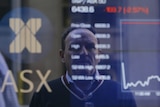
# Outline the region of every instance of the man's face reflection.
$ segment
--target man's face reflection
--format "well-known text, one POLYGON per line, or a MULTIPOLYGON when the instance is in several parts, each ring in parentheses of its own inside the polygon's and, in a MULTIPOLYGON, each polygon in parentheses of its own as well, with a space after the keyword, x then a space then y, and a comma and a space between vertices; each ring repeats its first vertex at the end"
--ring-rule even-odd
POLYGON ((97 65, 98 61, 99 60, 95 59, 95 55, 98 54, 98 48, 97 50, 96 46, 98 42, 97 39, 96 39, 94 34, 90 31, 86 29, 76 29, 69 33, 70 34, 66 37, 65 42, 65 46, 64 57, 66 66, 70 76, 77 75, 91 76, 95 75, 96 70, 95 67, 97 65))

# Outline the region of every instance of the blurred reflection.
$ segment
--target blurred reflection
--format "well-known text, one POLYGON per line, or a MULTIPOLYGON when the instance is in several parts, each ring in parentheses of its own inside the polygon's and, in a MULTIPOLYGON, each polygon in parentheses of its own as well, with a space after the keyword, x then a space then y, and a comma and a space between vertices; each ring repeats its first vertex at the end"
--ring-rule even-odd
POLYGON ((45 87, 42 88, 40 92, 34 94, 34 95, 31 102, 30 107, 136 107, 136 105, 133 97, 131 93, 130 92, 126 93, 121 92, 121 88, 119 84, 109 78, 110 76, 106 75, 102 75, 100 74, 98 68, 99 70, 98 64, 101 60, 96 56, 100 54, 101 50, 97 47, 99 42, 99 40, 95 37, 95 33, 92 29, 78 28, 69 28, 64 34, 62 40, 62 49, 60 50, 60 54, 62 62, 64 63, 67 70, 66 69, 66 74, 60 78, 56 80, 49 82, 49 86, 51 87, 52 91, 53 92, 48 92, 45 87))
MULTIPOLYGON (((0 107, 19 107, 19 106, 16 94, 12 85, 8 85, 8 87, 7 85, 2 93, 0 90, 0 107)), ((8 68, 6 63, 1 53, 0 54, 0 89, 2 88, 3 82, 8 71, 8 68)), ((8 81, 10 81, 9 79, 8 81)))

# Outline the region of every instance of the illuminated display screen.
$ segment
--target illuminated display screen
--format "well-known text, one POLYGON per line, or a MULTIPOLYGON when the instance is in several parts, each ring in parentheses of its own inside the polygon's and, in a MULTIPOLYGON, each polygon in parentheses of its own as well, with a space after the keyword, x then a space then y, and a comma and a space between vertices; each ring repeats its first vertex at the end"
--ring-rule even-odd
POLYGON ((160 0, 48 0, 44 1, 34 0, 20 1, 22 0, 2 0, 0 3, 0 82, 0 107, 83 107, 160 107, 160 0))
POLYGON ((101 59, 105 63, 101 63, 107 66, 101 71, 106 75, 110 75, 112 80, 119 81, 121 85, 121 91, 125 93, 128 92, 127 88, 132 92, 136 99, 137 103, 140 107, 145 106, 149 106, 158 107, 160 103, 159 104, 160 94, 160 74, 159 69, 160 59, 159 54, 160 56, 159 49, 160 51, 159 44, 160 27, 159 12, 159 1, 155 0, 151 1, 147 0, 138 0, 140 1, 128 0, 126 1, 122 0, 116 1, 118 0, 71 0, 70 13, 71 11, 71 27, 81 27, 88 28, 93 27, 96 31, 96 37, 100 40, 99 47, 103 52, 101 59), (148 101, 152 101, 155 103, 150 104, 148 101))

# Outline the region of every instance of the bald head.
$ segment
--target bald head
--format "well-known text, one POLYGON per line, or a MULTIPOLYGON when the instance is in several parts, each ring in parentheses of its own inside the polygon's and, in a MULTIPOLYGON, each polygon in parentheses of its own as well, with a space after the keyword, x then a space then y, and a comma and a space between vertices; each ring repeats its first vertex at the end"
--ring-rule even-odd
MULTIPOLYGON (((65 40, 67 36, 70 36, 68 35, 72 33, 70 32, 74 33, 72 31, 76 32, 74 31, 78 32, 77 31, 80 33, 81 32, 82 34, 83 30, 86 30, 91 33, 95 34, 95 32, 93 28, 68 28, 64 33, 62 37, 61 43, 62 49, 63 51, 65 48, 65 40)), ((75 38, 78 38, 79 35, 74 35, 71 37, 75 38)), ((97 40, 99 44, 99 40, 97 38, 97 40)))

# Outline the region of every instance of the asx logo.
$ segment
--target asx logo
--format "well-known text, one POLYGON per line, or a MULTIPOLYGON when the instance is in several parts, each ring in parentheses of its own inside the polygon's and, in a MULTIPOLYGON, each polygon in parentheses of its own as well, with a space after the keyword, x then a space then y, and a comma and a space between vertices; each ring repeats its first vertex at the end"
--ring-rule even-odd
POLYGON ((40 43, 36 38, 35 36, 37 32, 38 32, 42 25, 42 23, 41 18, 30 18, 25 24, 21 18, 10 18, 9 21, 9 25, 12 30, 13 30, 16 35, 15 39, 13 40, 9 46, 9 49, 10 53, 20 53, 25 49, 26 49, 31 53, 41 53, 42 51, 42 47, 40 43))

